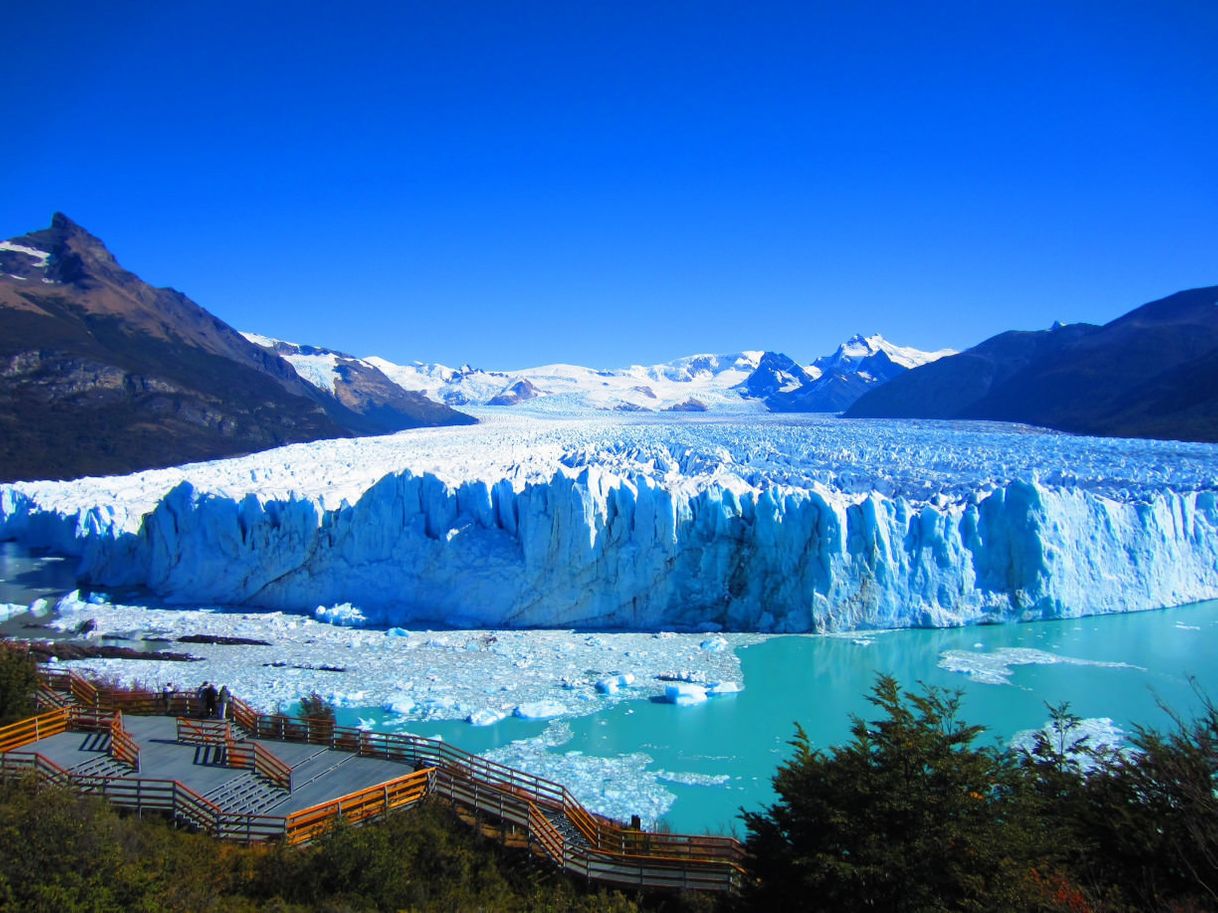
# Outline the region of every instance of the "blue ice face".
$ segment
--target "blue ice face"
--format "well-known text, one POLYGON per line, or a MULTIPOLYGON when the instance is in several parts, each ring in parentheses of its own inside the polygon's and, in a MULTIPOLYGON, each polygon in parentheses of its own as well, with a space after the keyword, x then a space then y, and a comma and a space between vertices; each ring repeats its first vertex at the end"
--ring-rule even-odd
POLYGON ((1218 512, 1214 493, 1218 452, 1214 445, 1080 438, 1014 426, 758 416, 507 418, 460 430, 295 446, 242 458, 118 479, 0 486, 0 534, 78 554, 83 571, 96 584, 146 586, 174 602, 248 604, 313 613, 320 604, 355 624, 798 631, 1031 619, 1156 607, 1218 597, 1218 512), (121 506, 133 490, 152 507, 137 525, 121 522, 121 506), (330 480, 344 476, 350 494, 336 503, 330 480))

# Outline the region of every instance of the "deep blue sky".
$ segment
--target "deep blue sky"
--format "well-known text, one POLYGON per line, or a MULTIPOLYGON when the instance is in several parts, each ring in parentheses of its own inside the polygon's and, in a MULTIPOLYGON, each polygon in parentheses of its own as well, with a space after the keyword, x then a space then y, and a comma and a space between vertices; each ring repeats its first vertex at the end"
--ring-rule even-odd
POLYGON ((1045 327, 1055 319, 1105 321, 1138 304, 1186 287, 1218 283, 1218 2, 994 2, 990 3, 443 2, 370 4, 125 2, 24 3, 5 8, 0 35, 0 238, 45 225, 58 208, 103 238, 123 264, 155 284, 176 286, 236 327, 386 358, 513 367, 563 360, 608 367, 702 352, 772 347, 807 361, 857 330, 924 347, 965 347, 1003 329, 1045 327))

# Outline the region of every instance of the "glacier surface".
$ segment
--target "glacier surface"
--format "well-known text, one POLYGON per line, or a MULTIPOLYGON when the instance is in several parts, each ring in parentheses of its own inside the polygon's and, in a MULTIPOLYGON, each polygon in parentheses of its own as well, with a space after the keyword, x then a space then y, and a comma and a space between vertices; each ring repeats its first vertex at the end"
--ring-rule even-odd
POLYGON ((300 444, 239 458, 109 478, 0 485, 0 536, 76 556, 81 580, 97 587, 143 586, 170 603, 244 605, 309 613, 331 605, 372 625, 799 631, 827 631, 1060 617, 1161 607, 1218 597, 1218 447, 1203 444, 1082 438, 1014 426, 921 422, 847 421, 807 415, 544 415, 486 409, 478 426, 412 430, 392 436, 300 444))

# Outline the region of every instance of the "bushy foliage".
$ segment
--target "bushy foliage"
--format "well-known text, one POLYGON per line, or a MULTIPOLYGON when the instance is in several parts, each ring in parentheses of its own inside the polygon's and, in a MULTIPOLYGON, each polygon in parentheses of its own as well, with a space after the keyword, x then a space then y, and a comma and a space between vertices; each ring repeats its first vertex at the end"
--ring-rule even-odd
POLYGON ((0 725, 11 723, 32 715, 36 712, 35 697, 37 682, 37 667, 35 659, 22 645, 0 642, 0 725))
POLYGON ((1010 910, 1027 891, 1024 871, 1010 850, 1025 841, 1016 822, 1010 821, 1002 803, 1014 788, 1014 769, 1007 755, 973 744, 982 729, 959 720, 959 694, 927 688, 922 694, 902 694, 894 678, 880 677, 869 700, 883 715, 875 721, 853 718, 850 742, 825 752, 813 748, 802 729, 796 730, 794 757, 780 768, 773 781, 780 800, 765 812, 745 814, 749 848, 759 880, 752 899, 759 910, 795 905, 808 909, 840 910, 867 907, 896 911, 947 909, 992 909, 993 900, 1003 897, 1010 910))
POLYGON ((506 850, 460 822, 443 805, 428 803, 363 827, 338 829, 310 847, 248 848, 173 829, 166 822, 123 816, 103 801, 31 782, 0 787, 0 910, 36 913, 212 913, 364 913, 368 911, 482 911, 486 913, 670 913, 687 909, 683 898, 631 898, 617 892, 589 889, 567 879, 523 849, 506 850))
POLYGON ((870 698, 880 717, 872 721, 854 718, 849 742, 826 752, 815 748, 797 727, 793 756, 773 778, 778 801, 763 812, 745 814, 754 880, 744 900, 750 909, 932 911, 1009 910, 1125 913, 1136 910, 1195 911, 1218 909, 1218 711, 1207 699, 1196 721, 1179 720, 1169 734, 1137 728, 1127 752, 1101 751, 1086 744, 1067 705, 1051 708, 1051 725, 1027 752, 1011 752, 973 744, 982 730, 959 720, 960 694, 927 687, 917 694, 903 693, 893 678, 879 677, 870 698))

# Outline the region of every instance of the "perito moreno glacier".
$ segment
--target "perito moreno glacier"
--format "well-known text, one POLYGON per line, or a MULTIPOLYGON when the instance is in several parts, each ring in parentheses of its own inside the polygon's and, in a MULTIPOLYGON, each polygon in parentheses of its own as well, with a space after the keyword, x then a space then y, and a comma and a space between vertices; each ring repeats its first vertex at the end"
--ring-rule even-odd
POLYGON ((488 411, 479 426, 409 431, 387 437, 300 444, 239 458, 110 478, 0 485, 0 536, 78 557, 81 581, 103 588, 141 586, 170 603, 244 605, 310 612, 341 603, 369 624, 723 630, 802 632, 1036 619, 1147 609, 1218 597, 1218 447, 1203 444, 1082 438, 1016 426, 843 420, 812 416, 534 416, 488 411))

